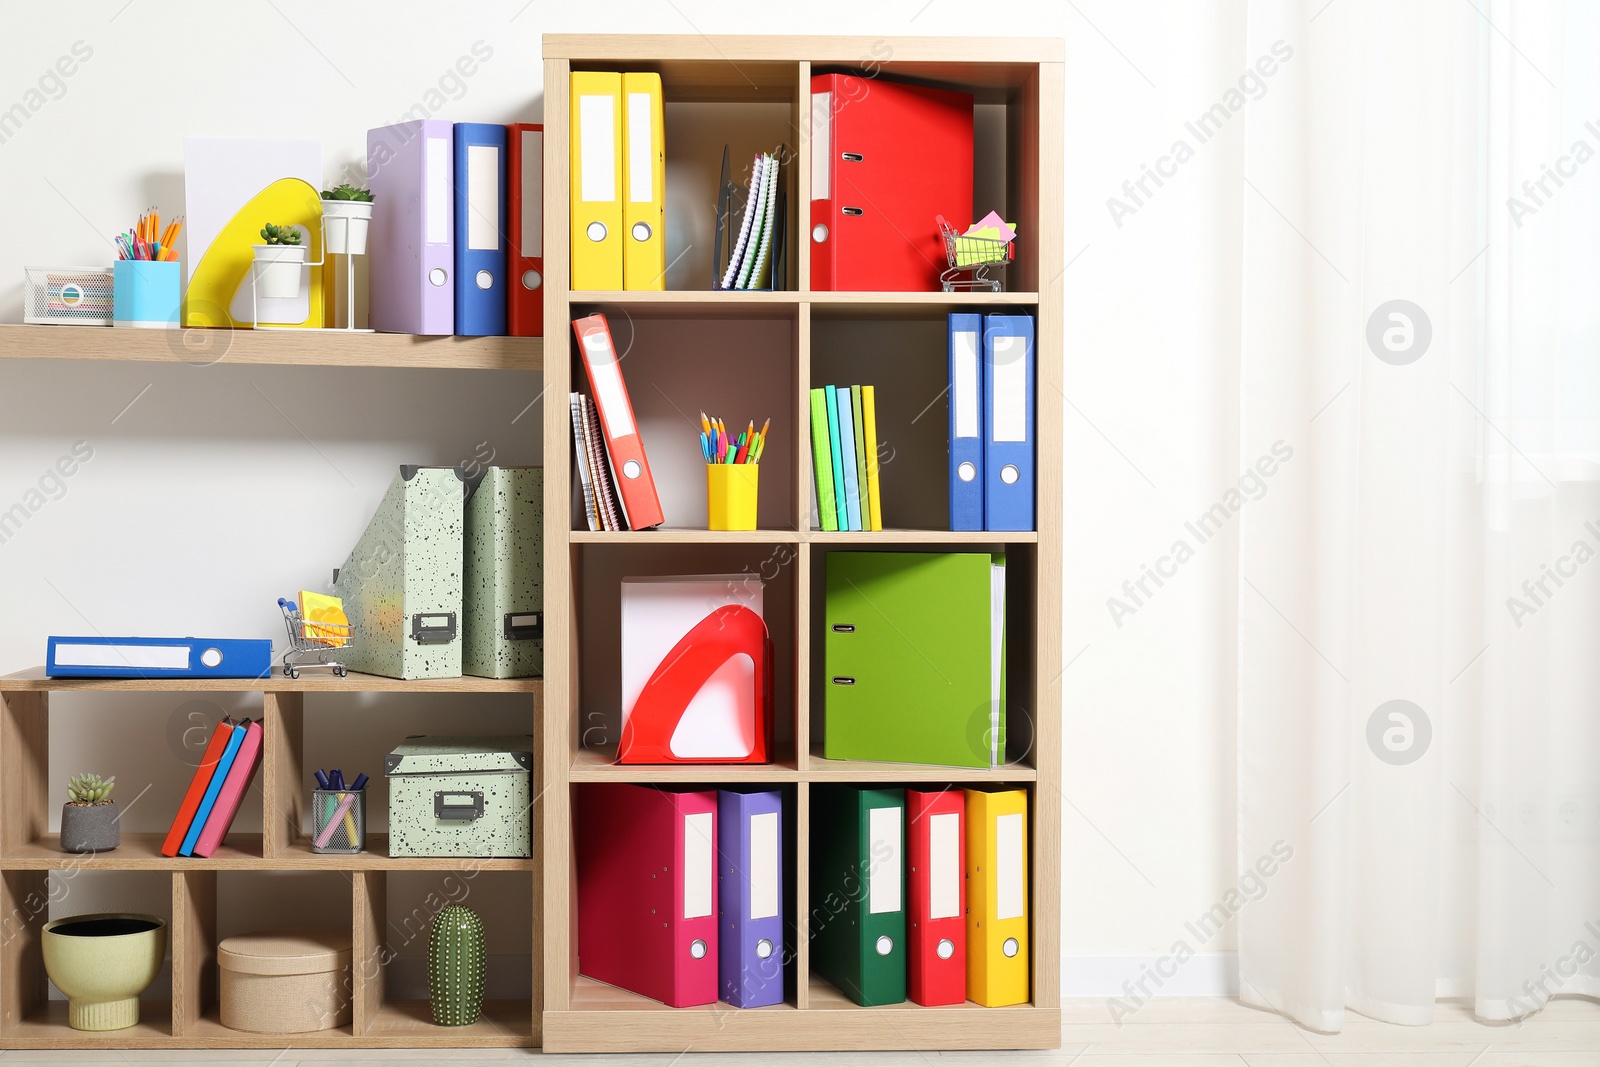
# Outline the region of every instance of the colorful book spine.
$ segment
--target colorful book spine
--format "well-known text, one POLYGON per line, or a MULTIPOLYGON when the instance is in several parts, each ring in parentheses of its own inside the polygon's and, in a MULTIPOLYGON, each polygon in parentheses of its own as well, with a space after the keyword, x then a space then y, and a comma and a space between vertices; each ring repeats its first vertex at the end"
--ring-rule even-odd
POLYGON ((166 856, 177 856, 220 761, 237 729, 225 719, 219 723, 214 731, 162 846, 161 853, 166 856))
POLYGON ((865 440, 865 470, 872 523, 869 529, 882 532, 883 522, 881 507, 880 476, 876 415, 875 386, 865 384, 861 387, 865 440))
POLYGON ((825 412, 828 424, 834 500, 835 504, 837 529, 846 532, 851 529, 847 513, 841 447, 841 432, 839 422, 836 389, 833 385, 824 386, 825 412))
POLYGON ((818 518, 822 531, 835 531, 839 530, 834 491, 832 456, 826 407, 826 394, 823 388, 812 388, 810 394, 812 461, 818 510, 818 518))

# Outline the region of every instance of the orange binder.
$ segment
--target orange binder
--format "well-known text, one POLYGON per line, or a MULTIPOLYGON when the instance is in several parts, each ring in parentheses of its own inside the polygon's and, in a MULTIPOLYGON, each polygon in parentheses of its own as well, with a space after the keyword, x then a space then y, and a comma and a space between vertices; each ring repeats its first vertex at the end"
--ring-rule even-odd
POLYGON ((509 123, 508 128, 509 249, 510 255, 508 298, 508 333, 513 336, 543 336, 543 202, 543 124, 509 123))
POLYGON ((612 338, 604 314, 597 314, 573 320, 573 326, 602 426, 610 459, 630 530, 642 530, 661 525, 664 517, 612 338))
POLYGON ((161 849, 161 854, 171 857, 177 856, 217 766, 230 740, 235 728, 229 719, 224 718, 215 729, 161 849))

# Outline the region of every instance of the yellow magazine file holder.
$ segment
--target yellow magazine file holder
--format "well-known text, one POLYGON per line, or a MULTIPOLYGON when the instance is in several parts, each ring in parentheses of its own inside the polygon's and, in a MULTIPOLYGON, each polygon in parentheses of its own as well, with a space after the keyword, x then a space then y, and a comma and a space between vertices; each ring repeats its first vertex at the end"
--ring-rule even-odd
MULTIPOLYGON (((214 327, 251 328, 255 323, 235 319, 229 310, 237 292, 249 278, 254 256, 254 244, 261 243, 260 230, 265 222, 302 226, 309 233, 308 260, 316 264, 324 259, 320 192, 300 178, 280 178, 250 198, 234 215, 194 265, 184 300, 184 324, 188 327, 214 327)), ((308 317, 300 323, 272 323, 307 328, 321 328, 325 322, 321 266, 309 266, 308 317)))

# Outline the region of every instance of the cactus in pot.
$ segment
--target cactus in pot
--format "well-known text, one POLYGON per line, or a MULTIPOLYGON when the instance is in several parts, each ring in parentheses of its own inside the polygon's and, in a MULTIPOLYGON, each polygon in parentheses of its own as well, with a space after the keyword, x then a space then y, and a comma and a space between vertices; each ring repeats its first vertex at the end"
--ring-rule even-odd
POLYGON ((115 785, 115 776, 104 779, 97 775, 85 773, 73 776, 68 783, 69 801, 63 806, 61 824, 61 847, 67 852, 82 853, 109 851, 120 845, 119 815, 115 803, 110 798, 115 785))

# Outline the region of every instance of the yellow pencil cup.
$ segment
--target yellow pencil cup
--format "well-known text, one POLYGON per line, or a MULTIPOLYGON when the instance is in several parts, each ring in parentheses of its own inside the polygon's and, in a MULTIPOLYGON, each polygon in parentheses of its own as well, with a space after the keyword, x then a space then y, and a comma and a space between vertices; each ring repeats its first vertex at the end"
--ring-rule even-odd
POLYGON ((759 465, 754 463, 737 464, 710 464, 706 465, 708 501, 708 529, 727 531, 754 531, 757 525, 758 481, 759 465))

